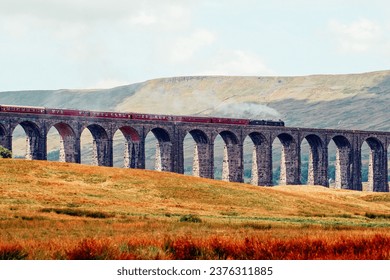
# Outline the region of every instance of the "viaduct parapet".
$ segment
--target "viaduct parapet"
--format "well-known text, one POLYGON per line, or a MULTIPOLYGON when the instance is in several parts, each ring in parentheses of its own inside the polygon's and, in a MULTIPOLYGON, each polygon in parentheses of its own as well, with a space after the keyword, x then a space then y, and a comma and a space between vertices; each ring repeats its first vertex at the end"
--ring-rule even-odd
POLYGON ((47 133, 54 126, 61 136, 60 161, 67 162, 80 163, 81 157, 80 138, 84 129, 89 129, 93 137, 94 164, 101 166, 113 166, 113 136, 119 130, 123 133, 126 143, 124 159, 125 167, 145 169, 145 139, 148 133, 152 132, 158 140, 156 152, 156 170, 184 173, 183 142, 187 134, 191 135, 196 143, 194 156, 193 175, 206 178, 213 178, 214 162, 214 140, 219 135, 224 139, 223 180, 233 182, 243 182, 243 142, 249 136, 253 143, 252 185, 272 186, 272 143, 277 137, 282 144, 280 184, 300 185, 301 161, 301 143, 305 138, 310 145, 308 180, 308 184, 313 185, 329 186, 328 178, 328 145, 333 140, 336 146, 336 173, 335 182, 336 188, 358 190, 362 190, 361 169, 361 147, 365 141, 370 148, 368 190, 380 192, 388 192, 388 149, 390 142, 390 132, 361 131, 253 125, 238 125, 150 120, 116 119, 79 116, 53 116, 34 114, 0 112, 0 145, 12 150, 12 135, 16 126, 21 125, 26 133, 27 159, 47 160, 47 133))

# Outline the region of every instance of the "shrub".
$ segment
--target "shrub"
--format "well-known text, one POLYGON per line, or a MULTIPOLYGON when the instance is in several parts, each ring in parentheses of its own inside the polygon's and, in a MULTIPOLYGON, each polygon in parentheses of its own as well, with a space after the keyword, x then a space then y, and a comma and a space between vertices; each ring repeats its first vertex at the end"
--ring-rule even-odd
POLYGON ((190 237, 180 237, 174 240, 168 239, 164 242, 163 248, 165 252, 171 255, 171 258, 178 260, 202 259, 204 254, 205 247, 206 246, 199 241, 195 241, 190 237))
POLYGON ((187 215, 183 215, 180 219, 179 221, 182 222, 200 223, 203 221, 196 215, 189 214, 187 215))
POLYGON ((365 215, 367 218, 374 219, 390 219, 390 215, 388 214, 381 214, 373 213, 367 212, 369 213, 365 213, 365 215))
POLYGON ((0 246, 0 260, 20 260, 25 259, 28 255, 23 249, 21 246, 15 245, 2 245, 4 246, 0 246))
POLYGON ((0 158, 12 158, 12 152, 6 148, 0 145, 0 158))
POLYGON ((57 214, 62 214, 72 216, 84 217, 97 218, 102 218, 100 219, 109 218, 113 216, 114 215, 106 213, 97 211, 90 211, 78 209, 64 208, 44 208, 40 210, 40 212, 47 213, 54 212, 57 214))
POLYGON ((73 260, 109 260, 115 258, 116 253, 107 241, 104 240, 86 239, 79 243, 76 247, 66 253, 68 259, 73 260))

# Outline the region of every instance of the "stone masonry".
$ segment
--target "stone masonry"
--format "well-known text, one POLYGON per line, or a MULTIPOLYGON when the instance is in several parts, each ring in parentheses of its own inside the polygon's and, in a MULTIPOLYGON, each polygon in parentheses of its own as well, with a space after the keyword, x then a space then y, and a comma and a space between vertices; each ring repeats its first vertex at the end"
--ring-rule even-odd
POLYGON ((360 131, 249 125, 237 125, 202 123, 190 123, 167 121, 151 121, 85 117, 81 116, 56 116, 10 113, 0 112, 0 145, 12 150, 12 135, 16 125, 21 125, 26 134, 27 159, 47 160, 47 134, 51 127, 55 127, 61 136, 60 151, 60 161, 80 163, 80 138, 84 129, 89 129, 93 137, 94 165, 113 166, 113 136, 120 129, 126 140, 124 160, 125 167, 145 169, 145 139, 148 133, 152 132, 158 141, 156 152, 156 170, 180 173, 184 173, 183 140, 189 133, 196 143, 193 166, 193 176, 213 178, 214 162, 214 140, 219 134, 225 142, 222 177, 224 181, 243 182, 243 143, 248 136, 253 142, 253 160, 251 184, 261 186, 272 186, 272 144, 277 137, 282 144, 280 184, 300 185, 301 161, 300 157, 302 140, 306 139, 310 147, 308 184, 328 186, 328 145, 332 140, 337 147, 335 188, 358 190, 362 190, 361 169, 361 146, 366 142, 370 148, 369 173, 369 190, 383 192, 389 192, 388 177, 387 155, 390 142, 390 132, 360 131))

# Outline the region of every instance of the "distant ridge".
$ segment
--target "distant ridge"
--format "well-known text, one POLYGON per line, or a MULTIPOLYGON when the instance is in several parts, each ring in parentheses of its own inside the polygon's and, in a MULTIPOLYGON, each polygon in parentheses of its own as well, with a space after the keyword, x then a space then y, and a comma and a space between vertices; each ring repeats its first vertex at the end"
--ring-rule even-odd
POLYGON ((192 114, 229 116, 250 118, 283 119, 288 126, 295 126, 379 130, 390 131, 390 112, 387 107, 390 99, 390 70, 357 74, 317 75, 290 77, 264 76, 257 77, 217 76, 190 76, 163 78, 150 80, 140 83, 117 87, 110 89, 82 90, 66 89, 56 90, 0 92, 0 104, 8 104, 86 109, 95 110, 107 110, 149 112, 168 114, 192 114))

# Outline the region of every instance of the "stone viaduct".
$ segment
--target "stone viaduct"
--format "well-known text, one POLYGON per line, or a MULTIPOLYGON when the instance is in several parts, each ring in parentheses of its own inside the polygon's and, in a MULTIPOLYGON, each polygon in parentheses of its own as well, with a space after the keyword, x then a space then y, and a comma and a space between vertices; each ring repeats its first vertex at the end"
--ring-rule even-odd
POLYGON ((84 129, 88 128, 93 137, 94 164, 101 166, 113 166, 113 136, 120 129, 126 140, 124 159, 126 168, 145 168, 145 138, 150 131, 157 137, 156 161, 156 170, 184 173, 183 142, 187 134, 191 135, 196 143, 194 152, 193 175, 198 177, 213 178, 214 162, 214 140, 219 135, 224 139, 223 181, 243 182, 243 143, 247 136, 253 141, 252 185, 272 186, 272 143, 277 137, 282 144, 280 184, 300 184, 301 162, 300 153, 302 140, 306 139, 310 146, 308 180, 308 184, 328 186, 328 145, 333 140, 336 146, 336 188, 358 190, 362 190, 361 169, 361 147, 365 141, 370 148, 369 171, 369 190, 388 193, 388 150, 390 143, 390 132, 361 131, 250 125, 238 125, 203 123, 190 123, 169 121, 98 118, 82 116, 61 116, 0 112, 0 145, 12 150, 12 135, 16 125, 21 125, 26 133, 27 159, 45 160, 47 156, 47 133, 53 126, 57 129, 61 137, 60 161, 80 163, 81 158, 80 137, 84 129))

